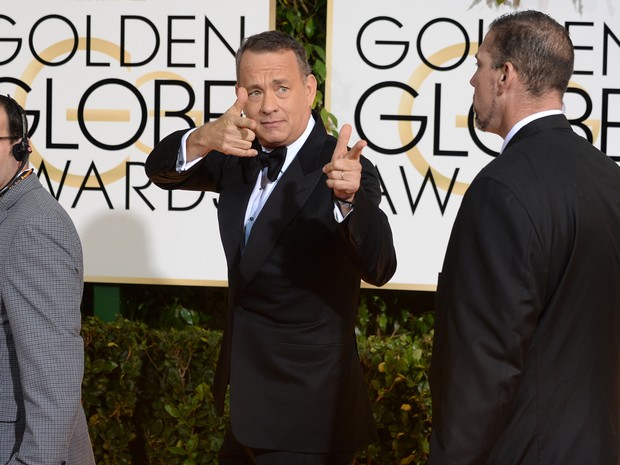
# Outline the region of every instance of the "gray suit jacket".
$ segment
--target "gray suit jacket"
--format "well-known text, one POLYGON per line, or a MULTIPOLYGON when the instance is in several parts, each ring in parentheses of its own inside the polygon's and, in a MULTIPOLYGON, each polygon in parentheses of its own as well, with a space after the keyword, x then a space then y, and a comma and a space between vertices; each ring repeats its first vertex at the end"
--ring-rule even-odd
POLYGON ((83 264, 80 240, 71 219, 54 198, 43 188, 35 175, 31 175, 6 192, 0 199, 0 321, 2 327, 0 334, 0 464, 57 465, 89 465, 95 463, 81 400, 81 387, 83 372, 83 343, 80 333, 81 316, 80 309, 83 285, 83 264))

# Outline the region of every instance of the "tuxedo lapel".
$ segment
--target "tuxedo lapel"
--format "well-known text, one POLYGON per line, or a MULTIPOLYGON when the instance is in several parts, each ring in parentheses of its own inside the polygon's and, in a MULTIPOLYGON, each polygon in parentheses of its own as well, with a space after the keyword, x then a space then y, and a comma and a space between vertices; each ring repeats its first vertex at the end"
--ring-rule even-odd
POLYGON ((258 217, 246 244, 240 264, 240 287, 252 279, 270 253, 283 231, 306 202, 324 173, 320 169, 305 175, 298 157, 296 158, 287 169, 272 192, 258 217))
MULTIPOLYGON (((323 177, 322 167, 329 162, 334 148, 334 144, 328 143, 326 130, 318 114, 314 113, 315 125, 306 142, 284 173, 267 200, 252 229, 239 264, 239 288, 251 281, 266 259, 288 225, 303 207, 323 177)), ((243 221, 245 214, 244 210, 242 217, 243 221)), ((243 231, 243 224, 239 230, 243 231)), ((246 200, 244 207, 248 205, 246 200)))
POLYGON ((242 168, 234 167, 230 168, 225 176, 226 187, 219 199, 218 206, 218 215, 222 244, 229 264, 235 263, 236 254, 240 253, 240 249, 243 239, 244 221, 246 209, 257 178, 258 172, 256 171, 248 178, 245 177, 248 172, 242 165, 256 162, 253 158, 244 158, 240 161, 242 168))

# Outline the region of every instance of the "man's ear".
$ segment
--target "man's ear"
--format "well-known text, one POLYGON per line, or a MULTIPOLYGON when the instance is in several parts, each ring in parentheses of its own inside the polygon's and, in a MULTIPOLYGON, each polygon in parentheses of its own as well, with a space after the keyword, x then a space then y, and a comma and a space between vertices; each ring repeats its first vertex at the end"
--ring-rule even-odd
POLYGON ((308 104, 311 108, 316 95, 318 84, 316 78, 313 74, 309 74, 306 78, 305 82, 306 94, 308 104))
POLYGON ((500 83, 503 85, 507 85, 511 84, 516 77, 517 72, 513 64, 507 61, 501 68, 500 79, 500 83))
POLYGON ((512 63, 508 62, 501 66, 497 75, 497 85, 498 93, 501 94, 509 90, 514 83, 514 81, 517 77, 516 69, 512 63))

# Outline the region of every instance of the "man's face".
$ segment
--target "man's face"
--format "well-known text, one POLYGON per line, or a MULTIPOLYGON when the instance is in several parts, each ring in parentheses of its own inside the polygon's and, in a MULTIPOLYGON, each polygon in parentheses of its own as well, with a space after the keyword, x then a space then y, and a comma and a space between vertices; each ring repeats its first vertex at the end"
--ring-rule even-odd
MULTIPOLYGON (((0 139, 0 188, 4 187, 14 176, 19 166, 18 161, 12 156, 12 147, 18 141, 15 139, 0 139)), ((4 108, 0 108, 0 137, 10 136, 8 120, 7 114, 4 108)))
POLYGON ((295 54, 291 51, 262 53, 258 54, 247 50, 242 56, 239 68, 238 86, 246 88, 248 93, 248 100, 244 110, 245 115, 257 122, 256 134, 260 143, 267 148, 289 145, 301 136, 307 126, 316 92, 317 83, 314 75, 302 76, 295 54))
POLYGON ((480 46, 476 55, 477 68, 469 83, 474 87, 473 106, 475 114, 475 123, 477 128, 483 131, 493 132, 497 134, 499 128, 500 116, 498 108, 497 89, 497 80, 501 72, 501 70, 492 67, 492 59, 490 51, 492 44, 492 39, 491 34, 488 34, 480 46))

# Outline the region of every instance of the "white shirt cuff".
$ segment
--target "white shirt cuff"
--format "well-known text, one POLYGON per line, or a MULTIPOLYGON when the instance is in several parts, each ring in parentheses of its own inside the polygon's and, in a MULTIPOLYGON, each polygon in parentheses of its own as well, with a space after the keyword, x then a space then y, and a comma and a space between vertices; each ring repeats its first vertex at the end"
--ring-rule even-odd
POLYGON ((176 169, 177 172, 181 172, 185 171, 189 169, 201 160, 199 158, 188 163, 186 160, 186 143, 187 139, 191 133, 198 128, 191 128, 183 135, 180 146, 177 158, 176 169))

